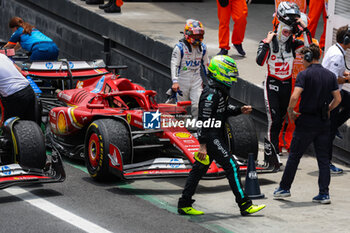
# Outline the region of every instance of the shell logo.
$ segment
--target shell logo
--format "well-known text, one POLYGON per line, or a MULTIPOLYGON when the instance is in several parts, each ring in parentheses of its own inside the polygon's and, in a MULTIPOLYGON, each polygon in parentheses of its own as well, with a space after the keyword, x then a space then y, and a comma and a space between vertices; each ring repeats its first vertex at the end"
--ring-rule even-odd
POLYGON ((193 136, 189 133, 185 132, 177 132, 179 133, 175 133, 174 136, 176 136, 176 137, 181 139, 186 138, 190 138, 193 136))
POLYGON ((65 133, 67 130, 67 123, 66 118, 64 112, 61 111, 60 113, 59 111, 57 123, 57 128, 60 133, 65 133))

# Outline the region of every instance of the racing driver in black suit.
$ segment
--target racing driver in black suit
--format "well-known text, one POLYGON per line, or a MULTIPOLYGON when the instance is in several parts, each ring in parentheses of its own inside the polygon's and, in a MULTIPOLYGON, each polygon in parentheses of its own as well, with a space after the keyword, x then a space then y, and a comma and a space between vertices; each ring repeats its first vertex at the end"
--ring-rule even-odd
POLYGON ((237 115, 242 113, 249 114, 252 110, 251 106, 244 106, 240 108, 232 105, 228 104, 229 94, 229 90, 233 82, 237 81, 238 72, 237 67, 235 62, 230 56, 220 55, 212 58, 208 68, 208 84, 204 89, 200 97, 199 106, 198 120, 203 122, 209 119, 213 119, 221 121, 221 128, 205 128, 203 127, 198 130, 198 138, 200 145, 198 153, 198 160, 195 162, 187 180, 186 184, 178 203, 178 210, 179 214, 192 215, 199 215, 204 213, 193 208, 191 204, 195 203, 192 199, 199 181, 206 173, 212 161, 214 160, 221 165, 224 170, 230 186, 236 198, 237 203, 243 216, 254 213, 264 208, 266 205, 253 205, 251 201, 243 190, 239 175, 239 167, 233 157, 230 153, 224 136, 225 130, 225 121, 228 116, 233 115, 237 115), (206 165, 200 161, 205 161, 207 153, 209 157, 209 163, 206 165))

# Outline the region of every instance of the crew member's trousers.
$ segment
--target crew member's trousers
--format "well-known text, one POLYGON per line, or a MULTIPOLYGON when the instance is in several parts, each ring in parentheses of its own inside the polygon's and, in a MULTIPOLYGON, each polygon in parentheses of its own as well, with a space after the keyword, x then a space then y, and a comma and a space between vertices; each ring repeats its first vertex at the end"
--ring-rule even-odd
POLYGON ((294 132, 292 141, 290 149, 290 153, 288 159, 280 184, 280 188, 286 190, 290 189, 293 181, 301 158, 308 146, 313 142, 316 154, 316 157, 319 169, 319 179, 318 177, 319 193, 322 194, 329 194, 330 175, 329 162, 329 155, 328 157, 329 149, 330 127, 330 120, 322 121, 320 116, 302 115, 296 120, 296 127, 294 132))
POLYGON ((234 22, 234 26, 232 34, 231 40, 233 44, 240 44, 243 42, 246 28, 248 11, 248 8, 245 0, 227 0, 229 4, 225 7, 222 7, 219 2, 219 0, 217 0, 218 13, 219 25, 219 48, 221 48, 229 50, 230 48, 229 44, 230 32, 230 19, 232 18, 234 22))
POLYGON ((312 38, 316 37, 315 36, 316 31, 318 23, 321 13, 323 14, 323 32, 321 36, 319 44, 320 48, 324 48, 325 46, 325 37, 327 22, 327 14, 325 6, 325 1, 323 0, 310 0, 309 7, 309 12, 308 16, 310 19, 308 24, 308 28, 311 33, 312 38))

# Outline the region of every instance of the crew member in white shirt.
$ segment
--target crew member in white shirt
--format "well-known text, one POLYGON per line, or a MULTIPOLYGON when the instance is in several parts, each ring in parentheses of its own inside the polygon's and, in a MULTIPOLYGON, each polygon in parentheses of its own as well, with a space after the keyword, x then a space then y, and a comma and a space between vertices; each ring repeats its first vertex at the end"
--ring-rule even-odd
MULTIPOLYGON (((337 77, 339 87, 341 94, 342 100, 338 107, 333 110, 330 115, 331 123, 331 140, 330 142, 332 145, 338 128, 350 118, 350 84, 348 84, 350 81, 350 77, 345 58, 346 50, 350 48, 350 28, 347 24, 346 26, 341 27, 337 30, 336 39, 337 43, 331 46, 327 51, 323 59, 322 65, 327 69, 333 72, 337 77)), ((330 164, 330 169, 333 174, 341 173, 344 171, 342 169, 338 168, 331 163, 330 164)), ((330 153, 329 151, 330 160, 331 162, 332 156, 332 146, 330 146, 330 153)))
POLYGON ((19 71, 16 66, 6 55, 0 54, 0 90, 1 100, 3 104, 4 108, 4 120, 15 116, 25 120, 31 120, 35 121, 35 94, 28 81, 19 71))

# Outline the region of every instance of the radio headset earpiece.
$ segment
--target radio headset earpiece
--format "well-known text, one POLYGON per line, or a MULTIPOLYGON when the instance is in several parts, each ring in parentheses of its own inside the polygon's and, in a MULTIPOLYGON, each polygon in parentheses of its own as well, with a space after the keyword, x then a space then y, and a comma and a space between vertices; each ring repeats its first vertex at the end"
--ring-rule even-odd
POLYGON ((304 60, 310 63, 313 61, 313 54, 311 50, 308 50, 304 55, 304 60))
POLYGON ((346 45, 350 44, 350 27, 348 24, 348 29, 345 35, 344 36, 343 40, 343 44, 346 45))

